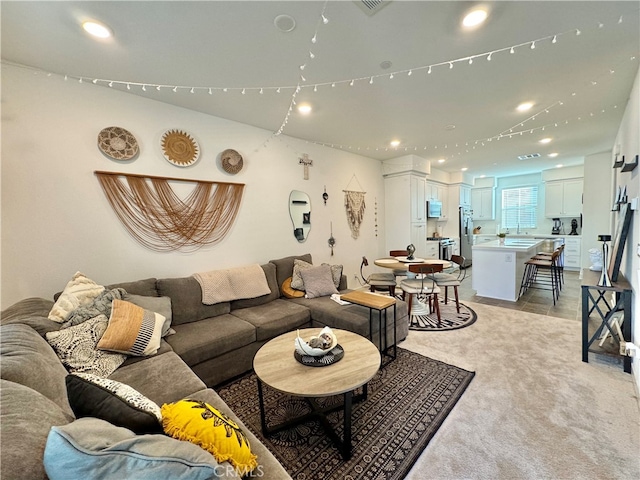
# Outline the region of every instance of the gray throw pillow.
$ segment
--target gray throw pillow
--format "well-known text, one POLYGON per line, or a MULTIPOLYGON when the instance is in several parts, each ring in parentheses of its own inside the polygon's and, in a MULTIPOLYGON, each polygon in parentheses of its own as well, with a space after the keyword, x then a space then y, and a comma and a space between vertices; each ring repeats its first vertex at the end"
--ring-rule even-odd
POLYGON ((308 268, 301 270, 300 274, 304 283, 304 288, 306 292, 305 298, 313 298, 325 296, 339 293, 335 286, 330 266, 325 264, 319 266, 308 268))
POLYGON ((127 293, 124 296, 123 300, 127 301, 150 311, 160 314, 166 318, 162 328, 162 332, 161 336, 164 337, 170 334, 169 332, 171 328, 172 316, 172 309, 171 298, 167 296, 157 297, 145 296, 127 293))

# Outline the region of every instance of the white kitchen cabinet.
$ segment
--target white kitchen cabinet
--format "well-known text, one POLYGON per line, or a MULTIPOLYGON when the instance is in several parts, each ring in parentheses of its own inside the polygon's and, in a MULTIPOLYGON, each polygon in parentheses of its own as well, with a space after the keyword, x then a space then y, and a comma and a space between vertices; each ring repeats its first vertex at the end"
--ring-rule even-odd
POLYGON ((384 178, 385 190, 385 250, 405 249, 412 242, 418 248, 426 239, 426 205, 424 197, 424 176, 409 174, 389 176, 384 178), (422 234, 418 235, 418 229, 422 230, 422 234))
POLYGON ((425 189, 425 182, 423 178, 413 175, 412 175, 410 179, 411 216, 411 222, 426 222, 426 212, 425 189))
POLYGON ((475 220, 493 220, 495 217, 495 207, 494 190, 493 186, 488 188, 475 188, 471 189, 471 197, 472 219, 475 220))
POLYGON ((553 181, 547 182, 545 186, 545 216, 549 218, 574 217, 579 216, 582 212, 583 178, 577 179, 553 181))
MULTIPOLYGON (((426 255, 427 249, 427 243, 426 239, 427 235, 426 228, 426 223, 425 222, 421 223, 412 223, 410 227, 410 242, 403 245, 397 246, 394 248, 400 249, 405 249, 409 243, 413 244, 416 249, 414 255, 418 257, 422 257, 426 255)), ((389 250, 393 249, 391 247, 389 250)))
POLYGON ((581 270, 581 237, 577 236, 568 236, 564 238, 565 242, 564 255, 564 268, 568 270, 581 270))
POLYGON ((425 251, 424 255, 420 255, 421 258, 439 258, 439 241, 428 241, 424 242, 426 243, 425 251))
POLYGON ((460 188, 460 205, 463 206, 471 206, 471 187, 465 185, 461 185, 460 188))
POLYGON ((435 182, 425 181, 425 194, 426 200, 437 200, 442 202, 442 214, 441 219, 447 218, 447 208, 446 206, 447 202, 448 186, 441 184, 435 182))

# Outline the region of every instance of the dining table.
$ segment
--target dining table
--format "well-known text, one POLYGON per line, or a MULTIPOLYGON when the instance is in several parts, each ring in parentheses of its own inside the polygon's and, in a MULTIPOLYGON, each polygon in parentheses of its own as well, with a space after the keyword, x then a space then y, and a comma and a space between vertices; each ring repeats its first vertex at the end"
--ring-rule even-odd
POLYGON ((375 260, 374 264, 380 267, 393 269, 394 270, 407 270, 409 264, 420 264, 429 265, 438 264, 443 265, 444 269, 452 267, 452 263, 450 260, 434 258, 422 258, 416 257, 412 260, 408 260, 407 257, 384 257, 375 260))
MULTIPOLYGON (((374 260, 374 264, 380 267, 407 271, 407 274, 407 278, 415 278, 416 274, 409 272, 407 267, 411 264, 436 265, 442 265, 444 269, 449 268, 453 265, 450 260, 434 258, 424 258, 416 257, 410 260, 406 257, 385 257, 374 260)), ((432 313, 429 305, 416 298, 412 303, 410 314, 410 319, 414 316, 424 316, 432 313)))

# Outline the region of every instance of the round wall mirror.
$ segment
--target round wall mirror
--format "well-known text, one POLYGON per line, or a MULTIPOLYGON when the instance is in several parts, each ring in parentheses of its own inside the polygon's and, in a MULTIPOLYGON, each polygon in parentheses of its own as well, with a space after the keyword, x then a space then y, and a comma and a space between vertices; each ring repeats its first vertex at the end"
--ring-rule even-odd
POLYGON ((293 233, 298 242, 304 242, 308 237, 311 227, 311 207, 309 195, 301 191, 294 190, 290 193, 289 202, 289 209, 290 215, 293 225, 293 233))

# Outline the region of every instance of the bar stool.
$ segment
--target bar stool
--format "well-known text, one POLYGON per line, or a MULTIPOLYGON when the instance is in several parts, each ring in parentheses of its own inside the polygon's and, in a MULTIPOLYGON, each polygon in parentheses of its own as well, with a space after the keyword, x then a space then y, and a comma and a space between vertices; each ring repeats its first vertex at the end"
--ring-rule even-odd
MULTIPOLYGON (((558 256, 557 265, 559 273, 559 287, 561 291, 564 283, 564 266, 562 260, 562 254, 566 244, 562 244, 556 249, 558 252, 558 256)), ((539 259, 543 259, 549 260, 553 254, 553 252, 538 252, 533 258, 539 259)))
POLYGON ((530 288, 534 288, 548 290, 552 290, 553 304, 555 305, 560 293, 559 282, 559 278, 560 274, 557 262, 559 255, 559 250, 555 250, 552 254, 550 259, 545 259, 533 257, 525 262, 525 269, 519 294, 519 298, 530 288))

